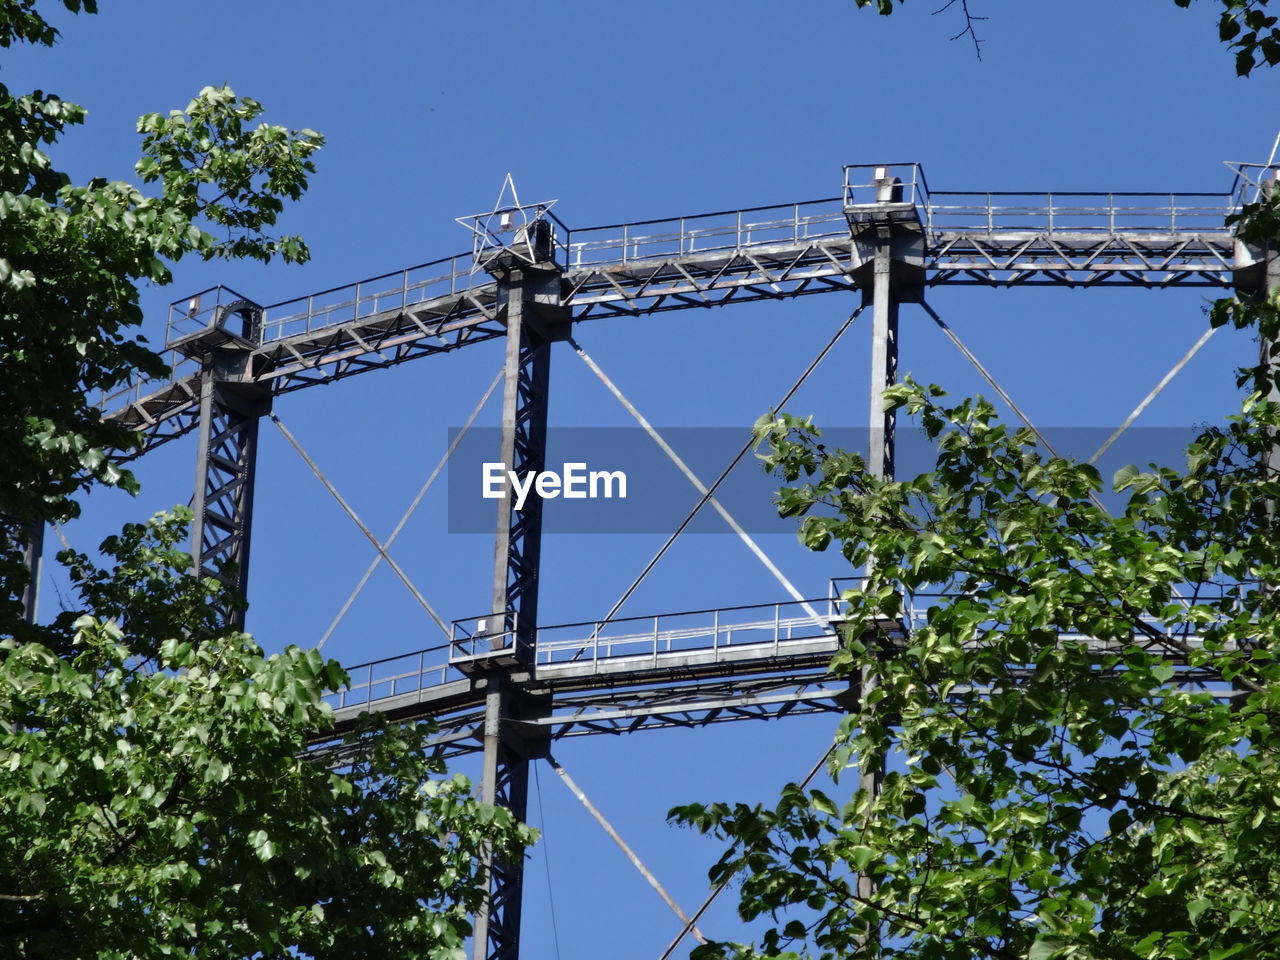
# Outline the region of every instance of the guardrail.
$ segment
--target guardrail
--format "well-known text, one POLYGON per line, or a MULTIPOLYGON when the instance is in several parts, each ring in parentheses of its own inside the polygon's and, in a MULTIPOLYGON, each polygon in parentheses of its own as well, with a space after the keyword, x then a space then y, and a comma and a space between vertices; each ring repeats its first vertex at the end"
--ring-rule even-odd
POLYGON ((511 653, 516 642, 517 611, 510 610, 500 615, 491 613, 451 622, 450 660, 455 663, 482 658, 497 653, 511 653))
MULTIPOLYGON (((823 600, 745 606, 644 617, 549 626, 538 630, 535 648, 536 664, 544 666, 689 652, 755 649, 766 657, 785 653, 789 643, 831 633, 827 623, 802 612, 802 604, 823 604, 823 600), (619 627, 621 632, 601 633, 605 628, 619 627), (644 623, 644 631, 632 627, 644 623)), ((510 613, 502 624, 489 623, 490 616, 455 622, 454 640, 415 652, 350 667, 351 685, 324 698, 334 709, 366 708, 375 703, 426 690, 465 676, 478 659, 509 654, 511 646, 500 641, 514 632, 514 617, 510 613)))
POLYGON ((813 240, 848 236, 849 230, 839 197, 791 204, 749 208, 694 216, 609 225, 569 231, 567 239, 569 269, 627 265, 631 263, 728 252, 782 245, 794 245, 813 240))
POLYGON ((930 193, 921 164, 914 162, 900 162, 885 164, 853 164, 843 166, 844 177, 843 200, 846 207, 861 207, 885 202, 914 204, 917 208, 926 208, 929 203, 930 193))
POLYGON ((660 655, 744 648, 771 648, 771 655, 781 654, 788 643, 828 634, 832 631, 826 619, 815 619, 804 607, 824 604, 824 599, 704 610, 553 626, 539 629, 534 650, 537 666, 625 658, 648 657, 655 662, 660 655))
MULTIPOLYGON (((533 655, 536 669, 628 661, 631 665, 658 664, 665 658, 683 654, 709 653, 713 658, 758 655, 763 658, 783 656, 798 643, 832 635, 834 623, 842 617, 840 591, 859 584, 859 577, 832 579, 827 598, 709 609, 603 621, 589 621, 544 627, 537 631, 533 655), (816 618, 804 609, 824 605, 826 616, 816 618)), ((350 668, 351 685, 325 698, 334 709, 368 708, 375 703, 423 691, 466 676, 479 658, 510 655, 510 645, 492 641, 514 634, 514 618, 510 615, 500 624, 488 623, 490 616, 456 622, 454 640, 405 655, 382 659, 350 668)), ((906 598, 902 625, 906 633, 927 622, 929 606, 957 597, 954 593, 915 593, 906 598)), ((1188 589, 1170 601, 1185 607, 1219 601, 1238 592, 1239 586, 1216 585, 1196 591, 1188 589)), ((1162 632, 1168 628, 1156 618, 1142 618, 1162 632)), ((1183 640, 1195 646, 1200 637, 1188 634, 1183 640)), ((1083 640, 1079 634, 1063 635, 1083 640)))
MULTIPOLYGON (((1258 202, 1264 182, 1280 180, 1280 166, 1274 162, 1276 149, 1272 150, 1272 161, 1265 164, 1227 161, 1226 165, 1235 172, 1231 193, 1232 201, 1237 210, 1245 205, 1258 202)), ((1280 149, 1280 137, 1276 146, 1280 149)))
POLYGON ((263 342, 271 342, 352 321, 367 319, 390 310, 402 310, 425 301, 466 292, 475 286, 475 264, 470 254, 460 254, 274 304, 263 309, 263 342))
POLYGON ((1231 193, 1110 193, 1068 192, 1038 193, 941 191, 931 193, 924 209, 924 226, 932 238, 941 233, 995 233, 1002 232, 1055 234, 1228 234, 1223 221, 1238 208, 1231 193))
POLYGON ((350 684, 337 692, 327 695, 324 699, 334 710, 369 706, 373 703, 416 692, 442 684, 448 679, 451 666, 449 658, 450 644, 442 644, 411 653, 375 661, 349 668, 350 684))

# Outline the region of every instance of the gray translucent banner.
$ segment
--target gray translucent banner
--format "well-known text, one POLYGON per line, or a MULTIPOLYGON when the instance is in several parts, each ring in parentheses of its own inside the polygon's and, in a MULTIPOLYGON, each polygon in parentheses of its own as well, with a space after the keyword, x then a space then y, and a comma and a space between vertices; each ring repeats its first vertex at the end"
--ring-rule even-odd
MULTIPOLYGON (((529 502, 543 489, 543 528, 545 533, 671 533, 698 502, 702 494, 641 428, 564 427, 548 430, 546 478, 506 477, 499 464, 501 429, 471 428, 458 445, 448 465, 449 533, 492 533, 504 488, 518 501, 522 491, 529 502)), ((716 490, 715 497, 747 532, 759 534, 795 532, 796 520, 779 518, 772 500, 782 481, 766 473, 751 451, 716 490)), ((1123 465, 1182 467, 1185 448, 1200 430, 1192 427, 1129 428, 1096 464, 1108 489, 1112 474, 1123 465)), ((657 430, 700 481, 708 488, 737 454, 750 435, 744 428, 672 427, 657 430)), ((1041 429, 1058 454, 1086 461, 1115 431, 1107 427, 1054 427, 1041 429)), ((897 431, 896 474, 901 480, 931 470, 937 453, 918 428, 897 431)), ((866 454, 869 431, 865 428, 824 428, 822 441, 829 449, 844 448, 866 454)), ((731 533, 729 525, 707 504, 686 531, 692 533, 731 533)), ((1123 498, 1109 495, 1103 501, 1117 507, 1123 498)), ((459 431, 450 429, 450 443, 459 431)))

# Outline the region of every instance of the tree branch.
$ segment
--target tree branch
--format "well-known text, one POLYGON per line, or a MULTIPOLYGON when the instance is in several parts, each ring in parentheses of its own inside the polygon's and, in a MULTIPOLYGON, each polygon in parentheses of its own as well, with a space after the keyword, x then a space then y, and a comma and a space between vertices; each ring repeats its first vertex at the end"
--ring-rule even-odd
POLYGON ((948 0, 943 6, 934 11, 932 15, 941 14, 959 2, 965 19, 965 28, 950 39, 954 41, 968 35, 973 43, 977 60, 982 61, 981 48, 982 41, 978 36, 975 30, 975 22, 987 20, 987 17, 974 16, 969 9, 968 0, 948 0))

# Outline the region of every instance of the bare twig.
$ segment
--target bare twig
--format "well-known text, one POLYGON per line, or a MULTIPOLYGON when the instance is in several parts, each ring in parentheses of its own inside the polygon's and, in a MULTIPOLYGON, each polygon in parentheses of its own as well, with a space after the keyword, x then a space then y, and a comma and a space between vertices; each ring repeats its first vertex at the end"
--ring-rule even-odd
POLYGON ((968 0, 948 0, 943 6, 934 11, 932 15, 938 15, 949 9, 958 2, 961 6, 965 21, 965 28, 950 39, 954 41, 968 35, 972 40, 975 50, 975 55, 978 61, 982 61, 981 46, 983 42, 978 36, 975 30, 975 23, 990 18, 973 15, 969 8, 968 0))

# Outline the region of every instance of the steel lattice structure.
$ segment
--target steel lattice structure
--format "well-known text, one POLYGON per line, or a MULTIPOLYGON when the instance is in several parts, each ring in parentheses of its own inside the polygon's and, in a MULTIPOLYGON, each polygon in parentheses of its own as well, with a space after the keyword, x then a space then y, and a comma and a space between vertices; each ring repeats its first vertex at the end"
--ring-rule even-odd
MULTIPOLYGON (((543 207, 513 207, 488 214, 513 229, 501 235, 476 218, 477 242, 469 252, 264 308, 221 286, 174 304, 169 318, 170 378, 162 383, 138 383, 100 403, 111 418, 143 432, 148 450, 194 430, 199 432, 194 551, 201 568, 212 572, 226 559, 240 589, 247 583, 258 423, 278 395, 506 337, 501 462, 522 474, 544 464, 551 350, 580 321, 830 293, 853 295, 872 311, 871 467, 883 477, 893 476, 894 422, 878 401, 896 376, 899 304, 924 302, 931 286, 1203 287, 1225 291, 1266 289, 1278 284, 1275 252, 1248 248, 1224 224, 1275 170, 1238 164, 1236 185, 1227 193, 931 193, 918 163, 845 167, 844 190, 837 198, 571 231, 543 207)), ((541 511, 536 496, 523 512, 506 502, 497 525, 491 613, 477 620, 455 622, 451 643, 352 668, 353 685, 334 698, 339 734, 363 711, 438 721, 443 755, 483 754, 483 798, 525 816, 530 764, 560 738, 848 710, 859 695, 858 684, 830 676, 826 665, 837 646, 838 596, 644 618, 545 627, 537 616, 541 511)), ((490 863, 491 897, 476 919, 475 960, 509 960, 519 955, 521 865, 490 863)), ((878 627, 906 636, 911 617, 878 627)), ((1186 681, 1202 679, 1183 666, 1186 681)))

